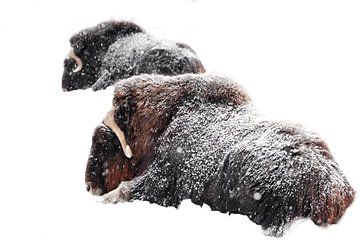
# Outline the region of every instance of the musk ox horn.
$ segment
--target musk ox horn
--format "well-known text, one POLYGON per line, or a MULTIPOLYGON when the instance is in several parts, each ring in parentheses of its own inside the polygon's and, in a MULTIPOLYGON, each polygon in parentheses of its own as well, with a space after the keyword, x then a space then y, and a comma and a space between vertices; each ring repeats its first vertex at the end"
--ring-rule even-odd
POLYGON ((68 54, 68 58, 69 57, 75 61, 77 66, 73 71, 75 74, 75 72, 79 72, 83 67, 83 64, 81 59, 74 53, 74 52, 72 48, 68 54))
POLYGON ((115 122, 114 119, 114 110, 115 112, 114 106, 107 114, 104 120, 103 119, 103 123, 113 131, 116 135, 119 140, 123 151, 125 156, 128 158, 131 158, 132 156, 132 152, 130 147, 127 143, 125 138, 125 134, 124 133, 115 122))

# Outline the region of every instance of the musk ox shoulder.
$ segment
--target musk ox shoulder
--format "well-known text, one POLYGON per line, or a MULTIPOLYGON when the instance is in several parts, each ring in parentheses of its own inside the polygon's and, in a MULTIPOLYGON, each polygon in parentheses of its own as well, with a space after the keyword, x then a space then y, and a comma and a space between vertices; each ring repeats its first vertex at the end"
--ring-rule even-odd
POLYGON ((214 210, 226 213, 246 214, 250 220, 260 225, 271 235, 281 236, 284 230, 294 219, 309 218, 317 225, 335 224, 341 217, 354 198, 354 191, 343 174, 323 139, 317 135, 296 124, 264 120, 256 113, 250 99, 242 87, 225 77, 206 74, 186 74, 176 76, 142 75, 119 81, 116 86, 111 110, 102 123, 95 131, 86 172, 86 181, 88 188, 93 194, 102 195, 107 202, 142 200, 161 205, 177 207, 183 200, 189 199, 197 205, 207 204, 214 210))

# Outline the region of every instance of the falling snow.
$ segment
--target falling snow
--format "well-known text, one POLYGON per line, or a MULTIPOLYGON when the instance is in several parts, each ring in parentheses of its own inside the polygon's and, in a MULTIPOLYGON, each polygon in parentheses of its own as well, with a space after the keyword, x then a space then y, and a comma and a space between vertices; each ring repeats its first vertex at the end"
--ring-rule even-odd
MULTIPOLYGON (((255 192, 253 198, 254 196, 254 199, 258 201, 259 200, 261 199, 261 194, 257 192, 255 192)), ((290 207, 289 208, 290 210, 290 207)))

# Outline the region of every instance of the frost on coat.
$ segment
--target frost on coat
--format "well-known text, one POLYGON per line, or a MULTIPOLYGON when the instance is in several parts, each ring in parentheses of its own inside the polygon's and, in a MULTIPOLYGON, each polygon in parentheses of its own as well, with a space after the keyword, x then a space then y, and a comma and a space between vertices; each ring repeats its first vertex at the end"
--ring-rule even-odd
POLYGON ((208 204, 212 209, 226 213, 235 213, 247 215, 253 222, 260 225, 271 235, 281 236, 288 225, 296 218, 310 218, 317 225, 332 224, 337 222, 353 200, 354 192, 334 159, 325 143, 318 135, 292 123, 269 121, 260 118, 242 87, 221 76, 202 74, 187 74, 171 77, 144 75, 117 82, 113 104, 115 108, 114 119, 117 124, 125 133, 126 139, 134 155, 129 159, 125 157, 113 132, 105 125, 100 126, 95 132, 86 174, 86 181, 93 193, 98 194, 105 192, 104 199, 109 202, 143 200, 165 206, 179 206, 182 200, 189 199, 196 204, 208 204), (98 137, 99 133, 106 133, 106 137, 98 137))
POLYGON ((185 44, 161 39, 157 39, 146 33, 140 27, 133 23, 129 22, 104 22, 94 27, 83 30, 71 37, 70 42, 71 46, 71 50, 64 62, 64 71, 62 81, 62 86, 63 90, 68 91, 79 89, 85 89, 91 87, 94 91, 104 89, 112 84, 117 80, 126 78, 143 73, 169 75, 176 75, 186 73, 200 73, 205 71, 195 52, 190 47, 185 44))

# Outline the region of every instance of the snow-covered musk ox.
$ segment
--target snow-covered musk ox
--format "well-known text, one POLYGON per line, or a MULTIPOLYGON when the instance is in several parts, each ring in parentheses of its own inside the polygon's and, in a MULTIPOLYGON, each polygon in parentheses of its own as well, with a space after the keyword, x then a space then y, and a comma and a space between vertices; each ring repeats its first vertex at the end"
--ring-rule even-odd
POLYGON ((80 89, 85 89, 91 87, 94 91, 104 89, 112 84, 117 80, 144 73, 150 74, 175 75, 186 73, 201 73, 206 71, 194 51, 186 44, 165 40, 155 38, 148 34, 141 28, 135 24, 130 22, 122 22, 110 21, 101 23, 94 27, 83 30, 72 36, 70 40, 71 50, 64 62, 64 70, 62 80, 62 87, 64 91, 68 91, 80 89))
POLYGON ((310 218, 317 225, 334 224, 339 220, 353 200, 355 194, 323 140, 318 135, 292 123, 269 121, 263 119, 256 113, 250 99, 241 86, 222 76, 203 74, 185 74, 177 76, 142 75, 119 81, 116 85, 112 107, 102 123, 95 131, 86 171, 86 182, 89 191, 96 195, 102 195, 107 202, 143 200, 165 206, 179 206, 182 200, 189 199, 197 205, 207 204, 214 210, 226 213, 237 213, 247 215, 254 223, 261 225, 269 235, 281 236, 285 228, 296 218, 310 218))

